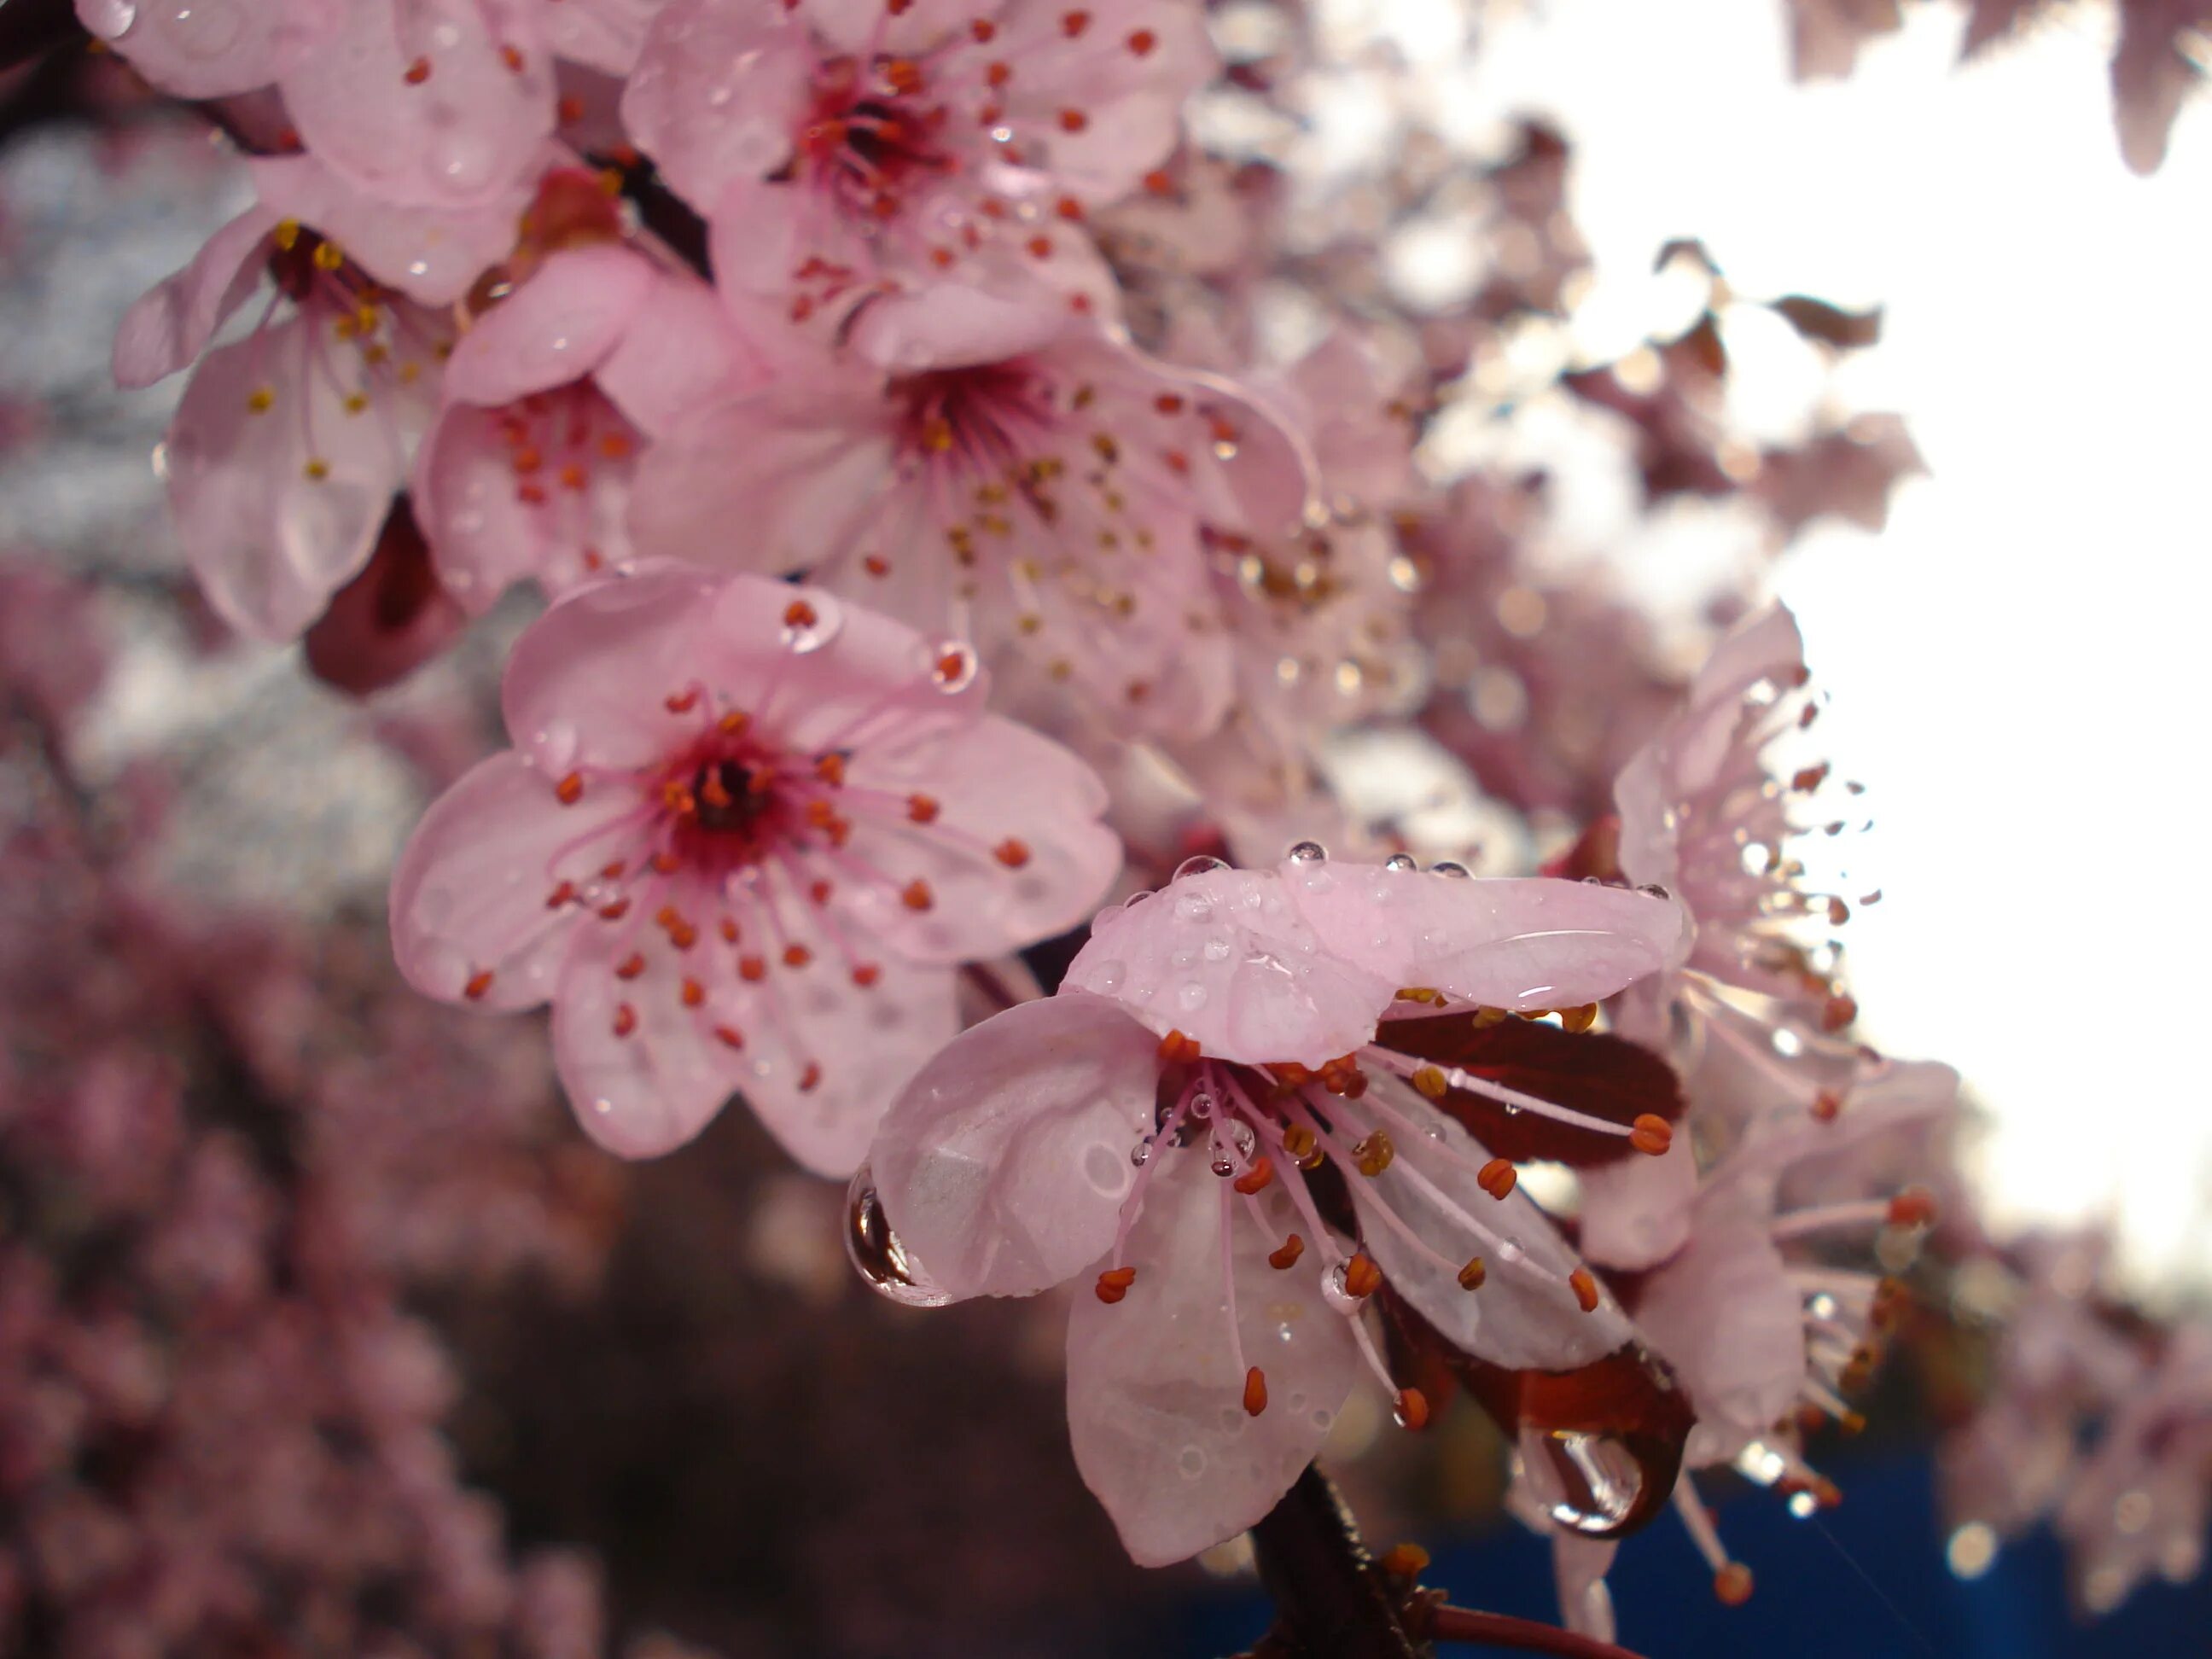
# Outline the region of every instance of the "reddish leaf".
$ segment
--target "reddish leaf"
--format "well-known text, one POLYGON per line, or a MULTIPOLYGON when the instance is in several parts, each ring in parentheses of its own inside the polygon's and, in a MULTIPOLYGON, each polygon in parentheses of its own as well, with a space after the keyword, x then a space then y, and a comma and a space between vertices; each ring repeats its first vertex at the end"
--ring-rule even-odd
MULTIPOLYGON (((1628 1127, 1646 1114, 1673 1124, 1686 1109, 1679 1081, 1668 1063, 1636 1042, 1607 1034, 1568 1032, 1551 1025, 1515 1019, 1479 1029, 1470 1013, 1385 1021, 1377 1042, 1400 1053, 1462 1070, 1517 1091, 1628 1127)), ((1625 1136, 1567 1125, 1529 1109, 1510 1113, 1504 1104, 1468 1090, 1453 1088, 1435 1103, 1495 1155, 1516 1162, 1547 1158, 1579 1168, 1607 1164, 1637 1154, 1625 1136)))

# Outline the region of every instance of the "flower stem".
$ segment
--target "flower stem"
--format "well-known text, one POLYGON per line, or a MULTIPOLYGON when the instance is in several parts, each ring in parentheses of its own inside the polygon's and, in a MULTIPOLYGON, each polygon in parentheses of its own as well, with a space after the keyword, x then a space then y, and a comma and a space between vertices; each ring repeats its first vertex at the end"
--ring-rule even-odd
POLYGON ((1279 1611, 1275 1638, 1291 1653, 1314 1659, 1428 1659, 1430 1650, 1407 1634, 1396 1594, 1365 1547, 1350 1512, 1328 1478, 1310 1465, 1279 1502, 1251 1530, 1259 1572, 1279 1611))

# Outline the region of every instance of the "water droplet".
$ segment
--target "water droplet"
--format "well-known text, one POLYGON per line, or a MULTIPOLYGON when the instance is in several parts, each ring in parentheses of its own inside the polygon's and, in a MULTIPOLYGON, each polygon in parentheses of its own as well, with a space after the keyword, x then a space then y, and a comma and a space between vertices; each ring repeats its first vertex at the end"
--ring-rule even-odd
POLYGON ((1177 991, 1176 1000, 1179 1007, 1188 1012, 1194 1012, 1203 1007, 1207 1000, 1208 994, 1206 986, 1194 981, 1183 984, 1177 991))
POLYGON ((726 107, 732 100, 735 95, 735 88, 728 83, 719 83, 710 89, 707 100, 711 108, 720 109, 726 107))
POLYGON ((1187 1109, 1188 1114, 1193 1118, 1203 1121, 1211 1117, 1216 1103, 1210 1092, 1201 1089, 1196 1091, 1190 1097, 1187 1109))
POLYGON ((1212 1173, 1218 1177, 1226 1178, 1234 1174, 1236 1166, 1232 1160, 1224 1152, 1216 1148, 1208 1164, 1212 1173))
POLYGON ((1177 915, 1185 921, 1201 921, 1210 919, 1214 912, 1212 900, 1204 893, 1194 891, 1182 893, 1178 897, 1176 908, 1177 915))
POLYGON ((1172 881, 1181 881, 1186 878, 1229 867, 1224 860, 1209 855, 1196 855, 1182 861, 1173 872, 1172 881))
POLYGON ((1141 1168, 1149 1161, 1153 1144, 1153 1136, 1148 1133, 1132 1147, 1129 1153, 1129 1161, 1133 1167, 1141 1168))
MULTIPOLYGON (((495 148, 481 136, 465 131, 453 131, 430 149, 428 166, 435 187, 471 193, 483 188, 491 181, 495 166, 495 148)), ((565 340, 560 349, 565 352, 565 340)))
POLYGON ((980 670, 979 659, 972 647, 959 640, 945 639, 930 647, 927 671, 932 683, 947 696, 962 692, 974 684, 980 670))
POLYGON ((1644 895, 1662 900, 1668 900, 1671 896, 1668 889, 1657 884, 1645 884, 1638 886, 1636 890, 1644 895))
POLYGON ((845 1240, 848 1255, 863 1279, 880 1294, 903 1305, 927 1307, 945 1305, 953 1298, 936 1285, 896 1237, 884 1213, 869 1166, 863 1164, 848 1188, 845 1240))
POLYGON ((787 606, 779 636, 783 646, 795 654, 810 654, 828 646, 841 632, 844 614, 838 601, 825 592, 809 589, 787 606))
POLYGON ((1085 1152, 1082 1167, 1085 1180, 1102 1196, 1118 1199, 1128 1189, 1130 1180, 1127 1170, 1111 1146, 1095 1143, 1085 1152))
POLYGON ((1501 1260, 1510 1263, 1518 1262, 1526 1258, 1526 1249, 1517 1238, 1509 1235, 1501 1239, 1497 1252, 1501 1260))
POLYGON ((1257 1136, 1251 1125, 1241 1118, 1231 1121, 1230 1130, 1231 1139, 1239 1157, 1249 1160, 1253 1154, 1257 1146, 1257 1136))
POLYGON ((1518 1437, 1522 1465, 1534 1491, 1554 1522, 1574 1532, 1595 1536, 1610 1535, 1634 1513, 1646 1480, 1645 1471, 1635 1455, 1615 1437, 1577 1430, 1548 1431, 1525 1425, 1518 1437))
POLYGON ((1401 853, 1393 854, 1386 860, 1383 866, 1385 870, 1395 872, 1408 872, 1417 871, 1419 866, 1417 860, 1409 854, 1401 853))
POLYGON ((1217 936, 1207 940, 1203 948, 1203 955, 1207 961, 1213 962, 1226 961, 1231 951, 1231 945, 1226 938, 1217 936))
POLYGON ((1203 1473, 1207 1462, 1206 1455, 1202 1449, 1195 1445, 1186 1445, 1178 1455, 1177 1466, 1180 1472, 1186 1480, 1194 1480, 1203 1473))
POLYGON ((1468 866, 1455 860, 1440 860, 1431 866, 1431 873, 1452 878, 1465 879, 1471 878, 1472 873, 1468 866))
POLYGON ((1296 842, 1288 848, 1285 856, 1287 860, 1295 864, 1307 865, 1320 863, 1328 858, 1327 849, 1317 842, 1309 840, 1296 842))
POLYGON ((1103 994, 1112 994, 1121 988, 1126 972, 1126 964, 1120 960, 1109 958, 1098 963, 1091 969, 1090 979, 1091 986, 1103 994))
POLYGON ((1352 1295, 1346 1287, 1346 1263, 1340 1261, 1332 1265, 1323 1274, 1322 1283, 1324 1300, 1335 1311, 1347 1316, 1357 1316, 1363 1305, 1363 1299, 1352 1295))

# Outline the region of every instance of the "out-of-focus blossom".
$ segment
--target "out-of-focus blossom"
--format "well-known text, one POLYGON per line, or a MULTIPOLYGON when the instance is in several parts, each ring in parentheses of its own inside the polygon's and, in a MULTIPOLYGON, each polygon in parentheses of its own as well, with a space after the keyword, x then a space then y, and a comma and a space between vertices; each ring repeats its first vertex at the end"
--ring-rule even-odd
MULTIPOLYGON (((1402 1002, 1431 1027, 1436 1004, 1528 1009, 1594 1000, 1656 967, 1669 948, 1675 921, 1667 908, 1639 896, 1557 881, 1493 881, 1331 862, 1306 854, 1269 872, 1205 867, 1099 921, 1054 1000, 1016 1007, 952 1042, 900 1095, 871 1154, 869 1181, 920 1282, 936 1297, 1030 1294, 1069 1279, 1092 1278, 1097 1296, 1078 1300, 1069 1331, 1069 1410, 1077 1462, 1139 1562, 1163 1565, 1232 1535, 1264 1515, 1318 1449, 1365 1358, 1411 1427, 1426 1421, 1426 1401, 1394 1380, 1361 1319, 1367 1300, 1387 1283, 1466 1353, 1500 1367, 1564 1370, 1609 1353, 1626 1340, 1626 1322, 1495 1158, 1432 1102, 1455 1090, 1591 1125, 1592 1120, 1395 1046, 1389 1012, 1402 1002)), ((1599 1120, 1590 1132, 1630 1144, 1631 1126, 1599 1120)), ((1639 1121, 1632 1133, 1644 1151, 1666 1126, 1639 1121)))
POLYGON ((503 685, 507 725, 516 746, 479 764, 431 807, 395 872, 391 909, 402 969, 426 994, 498 1011, 553 1001, 556 1058, 578 1115, 592 1135, 626 1156, 652 1156, 689 1140, 738 1091, 803 1164, 830 1174, 850 1171, 893 1091, 954 1031, 954 969, 1062 930, 1100 896, 1119 863, 1097 778, 1069 753, 983 708, 988 680, 965 647, 941 646, 819 590, 665 566, 591 585, 555 607, 516 643, 503 685))

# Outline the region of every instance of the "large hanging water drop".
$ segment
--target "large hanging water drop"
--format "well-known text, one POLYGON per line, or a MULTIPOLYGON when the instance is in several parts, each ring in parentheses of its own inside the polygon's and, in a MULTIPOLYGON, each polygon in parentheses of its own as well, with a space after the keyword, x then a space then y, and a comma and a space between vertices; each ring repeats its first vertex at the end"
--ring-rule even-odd
POLYGON ((875 1291, 891 1301, 908 1306, 933 1307, 948 1304, 953 1298, 930 1279, 926 1271, 896 1237, 884 1214, 868 1165, 863 1164, 848 1188, 845 1240, 848 1255, 861 1278, 875 1291))
POLYGON ((1618 1531, 1636 1510, 1647 1476, 1644 1467, 1627 1447, 1613 1437, 1577 1430, 1545 1430, 1524 1425, 1518 1438, 1521 1462, 1528 1481, 1554 1523, 1588 1535, 1607 1535, 1618 1531))

